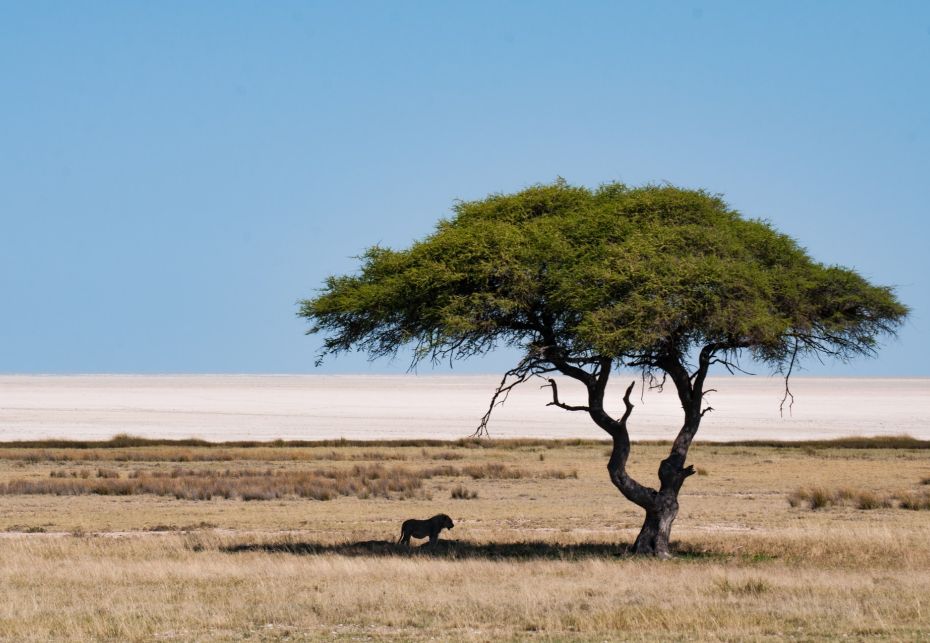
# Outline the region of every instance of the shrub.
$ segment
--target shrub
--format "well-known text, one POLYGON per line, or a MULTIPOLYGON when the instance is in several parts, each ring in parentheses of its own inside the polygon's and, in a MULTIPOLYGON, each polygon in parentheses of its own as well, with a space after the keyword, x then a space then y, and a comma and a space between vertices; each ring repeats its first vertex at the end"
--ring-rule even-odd
POLYGON ((475 491, 471 491, 461 485, 459 485, 451 490, 451 499, 462 499, 466 500, 471 499, 475 499, 478 497, 478 493, 475 491))
POLYGON ((811 488, 808 493, 807 499, 812 510, 823 508, 833 503, 833 498, 831 494, 823 488, 811 488))
POLYGON ((930 510, 930 494, 924 494, 908 493, 906 494, 902 494, 897 497, 900 508, 918 511, 921 510, 930 510))
POLYGON ((869 491, 865 491, 859 493, 855 498, 856 507, 861 510, 869 510, 881 508, 886 508, 891 506, 891 502, 889 498, 885 497, 879 497, 875 494, 869 491))

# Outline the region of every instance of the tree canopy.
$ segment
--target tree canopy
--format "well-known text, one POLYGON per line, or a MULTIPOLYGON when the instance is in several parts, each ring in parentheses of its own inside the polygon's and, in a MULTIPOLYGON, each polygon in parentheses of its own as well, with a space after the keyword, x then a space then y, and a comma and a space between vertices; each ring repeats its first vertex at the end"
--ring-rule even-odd
POLYGON ((810 352, 846 358, 874 352, 879 335, 893 332, 907 312, 889 287, 872 285, 851 269, 817 263, 793 240, 762 220, 744 218, 717 196, 703 191, 651 185, 636 188, 613 182, 593 190, 559 182, 454 205, 454 217, 441 221, 432 235, 401 252, 375 246, 365 252, 359 274, 329 278, 320 296, 303 302, 299 314, 315 322, 310 332, 326 331, 323 355, 358 348, 375 357, 392 354, 405 345, 415 345, 414 359, 458 359, 489 351, 504 343, 531 351, 542 345, 556 346, 570 357, 608 356, 618 364, 650 367, 658 355, 671 350, 686 356, 696 348, 712 344, 725 351, 747 350, 757 359, 783 369, 810 352))

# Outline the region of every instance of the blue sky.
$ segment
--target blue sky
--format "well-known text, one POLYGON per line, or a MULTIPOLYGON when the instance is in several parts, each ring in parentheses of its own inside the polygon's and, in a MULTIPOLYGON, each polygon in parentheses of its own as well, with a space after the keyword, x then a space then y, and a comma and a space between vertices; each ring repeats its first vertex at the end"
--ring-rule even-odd
MULTIPOLYGON (((809 371, 839 375, 930 375, 930 250, 930 3, 922 2, 273 2, 0 2, 0 373, 310 372, 403 372, 407 362, 370 364, 352 355, 312 368, 320 339, 303 335, 305 324, 295 316, 297 299, 313 295, 328 274, 352 271, 359 251, 375 242, 399 248, 428 233, 456 198, 470 199, 563 177, 575 184, 664 181, 723 193, 733 206, 797 238, 818 260, 853 267, 877 283, 895 285, 913 317, 877 359, 809 371)), ((462 372, 489 372, 508 367, 513 355, 502 354, 464 366, 462 372)))

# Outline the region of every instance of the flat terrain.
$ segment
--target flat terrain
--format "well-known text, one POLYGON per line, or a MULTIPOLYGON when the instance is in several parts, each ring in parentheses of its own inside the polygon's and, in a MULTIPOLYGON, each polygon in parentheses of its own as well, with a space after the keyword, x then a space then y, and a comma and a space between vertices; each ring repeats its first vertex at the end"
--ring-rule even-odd
MULTIPOLYGON (((845 448, 838 445, 771 446, 695 444, 691 460, 700 472, 687 480, 673 536, 677 557, 669 562, 631 558, 624 554, 640 523, 640 513, 610 486, 605 471, 607 444, 529 440, 398 446, 391 444, 288 446, 88 445, 76 448, 0 446, 0 640, 305 640, 679 640, 850 639, 925 640, 930 634, 930 510, 903 508, 930 497, 928 444, 899 443, 913 448, 845 448), (403 518, 450 514, 457 525, 435 549, 409 550, 394 544, 403 518), (815 511, 803 496, 831 500, 815 511)), ((635 444, 631 472, 650 484, 666 446, 635 444)))
MULTIPOLYGON (((0 440, 55 438, 106 439, 122 432, 154 438, 201 438, 213 441, 293 439, 313 440, 337 438, 362 439, 424 438, 457 439, 473 433, 499 380, 498 376, 198 376, 0 376, 0 440)), ((706 440, 778 439, 793 440, 863 435, 909 435, 930 440, 930 378, 792 378, 795 406, 783 416, 778 411, 785 383, 777 377, 712 377, 707 386, 718 390, 707 398, 715 410, 702 422, 701 437, 706 440)), ((494 437, 605 438, 587 418, 544 405, 552 398, 549 389, 539 389, 540 380, 515 389, 505 406, 496 409, 490 428, 494 437)), ((671 439, 681 422, 681 410, 673 391, 641 393, 639 384, 633 396, 637 406, 630 422, 633 439, 671 439)), ((578 383, 566 380, 559 385, 565 401, 583 400, 578 383)), ((634 376, 615 376, 614 412, 620 415, 622 389, 634 376)))

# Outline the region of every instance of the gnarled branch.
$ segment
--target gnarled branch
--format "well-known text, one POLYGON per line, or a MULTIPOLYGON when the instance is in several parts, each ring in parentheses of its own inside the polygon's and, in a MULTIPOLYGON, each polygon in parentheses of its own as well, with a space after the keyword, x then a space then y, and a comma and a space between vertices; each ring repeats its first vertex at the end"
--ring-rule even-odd
POLYGON ((565 404, 560 401, 558 397, 558 390, 556 381, 550 378, 547 383, 539 388, 552 387, 553 401, 548 403, 547 406, 556 406, 565 410, 572 411, 590 411, 590 407, 586 406, 565 404))

